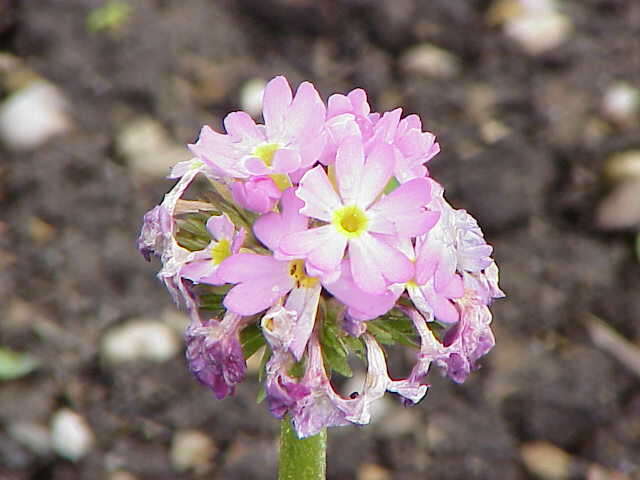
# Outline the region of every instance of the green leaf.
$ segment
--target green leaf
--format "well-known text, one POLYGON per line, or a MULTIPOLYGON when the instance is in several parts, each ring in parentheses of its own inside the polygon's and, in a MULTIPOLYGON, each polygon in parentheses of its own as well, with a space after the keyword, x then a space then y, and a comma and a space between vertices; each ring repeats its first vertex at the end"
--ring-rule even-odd
POLYGON ((352 377, 353 373, 347 359, 348 357, 338 350, 332 349, 331 348, 327 349, 325 348, 323 351, 323 359, 326 365, 328 365, 332 371, 334 371, 341 375, 349 378, 352 377))
POLYGON ((256 397, 256 403, 259 404, 260 404, 265 400, 266 396, 266 390, 264 386, 261 382, 258 393, 256 397))
POLYGON ((381 343, 388 345, 400 344, 408 347, 419 348, 419 344, 417 341, 417 335, 410 320, 400 312, 392 310, 389 314, 371 321, 367 323, 367 330, 381 343))
POLYGON ((0 347, 0 381, 13 380, 24 376, 30 373, 38 367, 39 363, 34 357, 28 354, 16 352, 7 348, 0 347))
POLYGON ((261 347, 265 345, 265 340, 259 327, 256 324, 252 324, 240 332, 240 339, 245 359, 247 359, 257 352, 261 347))
POLYGON ((304 376, 306 367, 305 359, 303 358, 300 362, 295 362, 288 372, 289 375, 295 378, 300 379, 304 376))

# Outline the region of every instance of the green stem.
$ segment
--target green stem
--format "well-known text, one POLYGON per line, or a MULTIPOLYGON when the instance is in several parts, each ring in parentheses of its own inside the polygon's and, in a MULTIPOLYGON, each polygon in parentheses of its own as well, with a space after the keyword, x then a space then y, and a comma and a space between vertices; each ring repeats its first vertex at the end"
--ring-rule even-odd
POLYGON ((303 439, 299 439, 288 418, 284 418, 281 422, 279 465, 279 480, 325 480, 326 460, 326 429, 317 435, 303 439))

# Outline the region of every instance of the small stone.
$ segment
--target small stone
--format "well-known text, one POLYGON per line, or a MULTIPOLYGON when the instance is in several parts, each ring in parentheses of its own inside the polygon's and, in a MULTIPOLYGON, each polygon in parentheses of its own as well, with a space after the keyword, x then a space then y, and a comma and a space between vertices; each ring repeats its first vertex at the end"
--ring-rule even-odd
POLYGON ((143 177, 161 178, 167 176, 174 164, 188 159, 192 157, 187 149, 172 141, 169 134, 164 127, 149 117, 139 117, 126 124, 116 136, 116 146, 118 151, 127 161, 129 167, 134 174, 143 177))
POLYGON ((180 349, 180 342, 174 330, 162 322, 144 319, 132 320, 121 326, 111 329, 103 338, 101 344, 101 355, 107 362, 115 364, 144 360, 162 362, 174 357, 180 349))
POLYGON ((602 102, 602 111, 607 117, 616 122, 624 124, 632 122, 637 116, 640 111, 640 89, 624 82, 618 82, 608 86, 604 94, 602 102))
POLYGON ((108 476, 108 480, 138 480, 138 477, 128 472, 124 471, 117 471, 112 473, 108 476))
POLYGON ((366 463, 361 465, 358 469, 357 474, 357 480, 389 480, 392 478, 390 472, 384 468, 379 465, 374 464, 370 463, 366 463))
POLYGON ((605 175, 611 180, 622 180, 620 181, 629 180, 635 178, 640 178, 640 150, 629 150, 624 152, 618 153, 613 155, 607 159, 605 167, 605 175))
POLYGON ((519 2, 519 8, 514 8, 512 14, 505 20, 504 27, 506 35, 514 40, 530 55, 538 55, 556 48, 566 41, 572 29, 572 23, 567 16, 557 11, 556 3, 551 0, 513 0, 519 2))
POLYGON ((93 446, 94 442, 94 436, 89 426, 84 418, 70 409, 63 408, 57 411, 54 415, 51 421, 51 441, 54 451, 63 457, 72 461, 76 461, 87 455, 93 446))
POLYGON ((38 423, 33 423, 26 421, 18 421, 9 425, 8 430, 9 435, 15 439, 19 443, 23 445, 33 452, 40 456, 47 456, 51 451, 51 440, 50 433, 47 427, 38 423))
POLYGON ((28 221, 28 227, 30 236, 37 244, 42 245, 46 244, 54 237, 55 233, 55 228, 50 224, 46 222, 38 217, 30 217, 28 221))
POLYGON ((253 78, 244 83, 239 92, 241 110, 249 113, 252 117, 256 117, 260 115, 262 111, 262 103, 263 93, 266 83, 262 78, 253 78))
POLYGON ((459 74, 461 70, 460 61, 456 56, 446 50, 429 43, 422 43, 408 49, 403 55, 400 60, 401 68, 408 73, 422 75, 429 77, 440 78, 450 78, 459 74))
POLYGON ((67 112, 67 101, 59 90, 54 86, 44 81, 34 81, 11 95, 0 106, 0 140, 9 148, 16 151, 26 151, 33 150, 39 147, 52 137, 68 132, 71 128, 71 121, 67 112))
POLYGON ((202 432, 195 430, 183 430, 176 433, 173 438, 170 454, 172 466, 178 471, 192 471, 199 475, 206 473, 211 469, 213 458, 217 451, 216 446, 210 438, 202 432))
POLYGON ((609 193, 603 199, 596 209, 596 225, 603 230, 640 230, 640 178, 635 178, 617 183, 609 193))
POLYGON ((520 450, 523 462, 528 471, 537 477, 543 480, 564 480, 569 478, 571 469, 572 459, 570 455, 556 446, 546 442, 530 442, 523 445, 520 450))

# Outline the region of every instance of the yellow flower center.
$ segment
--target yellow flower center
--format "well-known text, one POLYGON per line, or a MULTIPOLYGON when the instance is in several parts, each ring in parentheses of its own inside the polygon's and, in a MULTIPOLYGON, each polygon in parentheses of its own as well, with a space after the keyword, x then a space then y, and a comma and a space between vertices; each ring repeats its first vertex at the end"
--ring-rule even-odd
POLYGON ((271 174, 273 175, 269 175, 281 192, 292 186, 291 180, 287 174, 271 174))
POLYGON ((253 155, 259 158, 264 162, 266 166, 270 167, 272 164, 274 156, 276 152, 280 147, 280 145, 275 143, 269 144, 263 144, 255 148, 253 152, 253 155))
POLYGON ((317 284, 318 280, 316 277, 307 276, 305 271, 304 264, 304 260, 294 260, 289 263, 289 273, 296 283, 297 287, 311 288, 317 284))
POLYGON ((219 265, 223 261, 231 255, 231 245, 228 239, 222 239, 214 244, 211 248, 210 255, 211 253, 211 260, 215 265, 219 265))
POLYGON ((340 233, 350 238, 354 238, 359 236, 367 230, 369 221, 364 211, 360 208, 354 205, 351 205, 335 211, 333 214, 333 218, 332 223, 340 233))

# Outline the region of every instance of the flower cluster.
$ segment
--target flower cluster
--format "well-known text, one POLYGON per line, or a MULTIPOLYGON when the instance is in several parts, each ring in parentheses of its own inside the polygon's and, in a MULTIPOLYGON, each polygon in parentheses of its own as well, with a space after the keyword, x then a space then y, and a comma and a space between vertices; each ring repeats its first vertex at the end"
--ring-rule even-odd
POLYGON ((425 164, 440 151, 433 134, 423 131, 418 115, 402 116, 401 108, 381 114, 371 112, 364 90, 332 95, 326 106, 311 83, 301 83, 294 96, 285 78, 277 77, 267 84, 263 97, 263 126, 243 112, 230 113, 224 120, 225 134, 203 127, 197 142, 189 147, 195 158, 175 165, 169 177, 178 181, 160 204, 146 214, 138 246, 147 259, 152 254, 161 257, 162 268, 158 275, 174 298, 189 312, 192 321, 185 334, 190 371, 220 399, 234 393, 234 387, 246 377, 246 359, 264 346, 262 394, 275 417, 289 415, 300 438, 313 435, 328 426, 369 423, 372 403, 387 391, 399 394, 407 405, 419 402, 428 390, 424 380, 433 362, 456 382, 463 382, 478 360, 494 346, 488 304, 503 295, 498 286, 498 271, 478 224, 466 211, 454 209, 443 197, 443 188, 430 177, 425 164), (416 363, 407 379, 394 380, 389 376, 382 345, 398 343, 415 348, 416 363), (352 375, 349 360, 360 357, 368 369, 362 390, 344 398, 331 385, 332 374, 352 375), (196 201, 183 198, 198 177, 207 188, 196 201))

